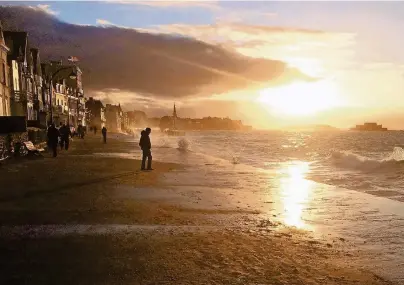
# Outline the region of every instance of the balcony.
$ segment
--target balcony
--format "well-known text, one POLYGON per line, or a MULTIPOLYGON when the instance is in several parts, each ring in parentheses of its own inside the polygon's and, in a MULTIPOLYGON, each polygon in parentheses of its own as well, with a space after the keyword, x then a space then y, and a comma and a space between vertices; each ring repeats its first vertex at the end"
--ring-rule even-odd
POLYGON ((27 101, 29 102, 33 102, 34 100, 34 96, 32 92, 27 92, 27 101))
POLYGON ((22 92, 17 91, 13 91, 11 95, 12 99, 16 102, 21 102, 26 100, 26 98, 22 92))
POLYGON ((52 107, 53 111, 54 112, 56 113, 63 114, 65 113, 64 108, 64 106, 62 106, 56 105, 58 106, 54 106, 52 107))

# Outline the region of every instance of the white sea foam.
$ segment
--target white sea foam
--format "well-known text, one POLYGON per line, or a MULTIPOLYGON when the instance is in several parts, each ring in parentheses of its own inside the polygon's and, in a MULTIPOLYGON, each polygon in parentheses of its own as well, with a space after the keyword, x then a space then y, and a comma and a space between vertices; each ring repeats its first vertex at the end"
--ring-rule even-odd
POLYGON ((330 158, 335 165, 346 168, 360 170, 373 170, 383 168, 383 169, 397 166, 404 162, 404 149, 400 147, 395 147, 392 152, 383 158, 379 159, 371 158, 363 156, 346 151, 332 151, 330 158))

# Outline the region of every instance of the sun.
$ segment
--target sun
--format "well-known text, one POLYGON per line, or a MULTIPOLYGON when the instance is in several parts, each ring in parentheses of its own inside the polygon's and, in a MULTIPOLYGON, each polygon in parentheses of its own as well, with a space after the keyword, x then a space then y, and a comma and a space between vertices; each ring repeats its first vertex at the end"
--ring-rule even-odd
POLYGON ((337 86, 332 81, 326 80, 306 83, 304 82, 294 83, 286 86, 274 88, 269 88, 261 90, 257 99, 258 103, 263 104, 268 108, 270 112, 290 116, 307 116, 314 115, 319 112, 331 109, 341 105, 341 103, 337 86))

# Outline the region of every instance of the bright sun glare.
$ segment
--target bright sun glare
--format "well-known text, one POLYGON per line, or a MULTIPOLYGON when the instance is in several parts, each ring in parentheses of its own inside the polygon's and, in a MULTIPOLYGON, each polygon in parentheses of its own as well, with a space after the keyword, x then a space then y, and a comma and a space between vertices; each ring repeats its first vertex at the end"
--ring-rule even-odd
POLYGON ((319 82, 305 83, 301 82, 275 88, 269 88, 261 90, 257 99, 258 102, 264 104, 268 107, 270 112, 292 116, 303 116, 314 115, 319 112, 334 108, 340 105, 340 100, 337 86, 332 82, 327 80, 317 81, 319 82))

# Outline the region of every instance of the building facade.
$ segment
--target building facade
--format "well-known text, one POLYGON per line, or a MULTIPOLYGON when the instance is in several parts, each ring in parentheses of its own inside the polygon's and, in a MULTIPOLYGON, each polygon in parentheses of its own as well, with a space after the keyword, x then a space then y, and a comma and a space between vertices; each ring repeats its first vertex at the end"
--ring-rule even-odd
POLYGON ((85 102, 86 116, 86 123, 87 127, 92 128, 97 127, 95 128, 100 129, 107 125, 106 124, 105 108, 104 106, 100 100, 96 100, 92 97, 91 97, 85 102))
POLYGON ((36 48, 31 48, 30 50, 31 60, 32 58, 31 64, 32 68, 31 68, 33 79, 33 87, 34 111, 36 119, 41 127, 46 127, 47 122, 46 119, 47 115, 47 111, 43 96, 44 82, 42 75, 42 71, 39 50, 36 48))
POLYGON ((10 106, 12 115, 25 116, 28 121, 37 120, 37 112, 34 107, 35 80, 33 74, 33 59, 28 44, 28 34, 25 32, 18 32, 4 31, 4 37, 6 45, 10 50, 8 54, 8 63, 11 68, 11 101, 10 106))
POLYGON ((111 132, 122 132, 122 123, 123 113, 120 104, 118 105, 106 104, 106 128, 111 132))
POLYGON ((64 80, 60 83, 55 83, 52 87, 52 94, 53 92, 52 103, 52 120, 55 125, 58 126, 62 124, 69 124, 68 117, 69 110, 68 107, 68 99, 69 101, 68 95, 70 91, 67 87, 64 80))
POLYGON ((46 87, 49 91, 43 91, 43 97, 48 96, 52 106, 52 120, 56 123, 65 123, 76 128, 80 125, 86 126, 86 118, 84 93, 82 85, 82 72, 78 66, 74 65, 64 65, 62 61, 52 61, 42 65, 42 70, 46 79, 47 86, 52 85, 52 88, 46 87), (46 93, 53 93, 50 95, 46 93))
POLYGON ((6 45, 5 42, 2 27, 0 22, 0 61, 1 59, 0 66, 0 105, 0 116, 10 116, 11 114, 10 99, 11 101, 10 94, 10 70, 8 65, 7 56, 9 49, 6 45))

